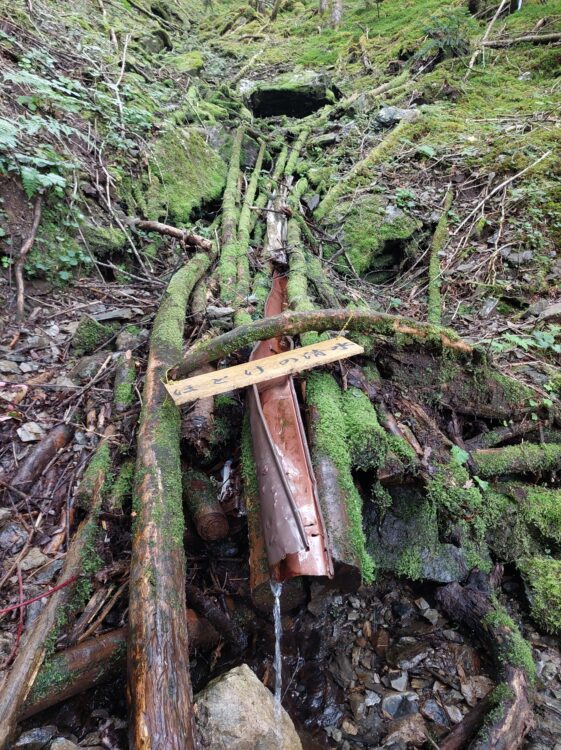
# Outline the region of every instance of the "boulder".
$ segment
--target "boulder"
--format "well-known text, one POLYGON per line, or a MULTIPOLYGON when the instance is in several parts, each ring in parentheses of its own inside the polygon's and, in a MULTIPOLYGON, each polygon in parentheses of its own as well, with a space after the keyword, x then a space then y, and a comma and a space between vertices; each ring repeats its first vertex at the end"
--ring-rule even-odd
POLYGON ((302 750, 302 746, 290 717, 282 707, 277 707, 273 696, 245 663, 214 680, 195 697, 197 722, 201 737, 201 747, 207 750, 302 750))

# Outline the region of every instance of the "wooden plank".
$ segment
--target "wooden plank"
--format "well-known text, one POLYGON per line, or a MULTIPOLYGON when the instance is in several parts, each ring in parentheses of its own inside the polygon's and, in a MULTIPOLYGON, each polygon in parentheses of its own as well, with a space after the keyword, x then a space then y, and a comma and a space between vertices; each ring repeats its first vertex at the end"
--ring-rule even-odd
POLYGON ((247 363, 177 381, 171 381, 164 385, 178 406, 179 405, 202 398, 223 393, 276 378, 283 377, 363 353, 363 347, 343 337, 337 337, 332 339, 267 357, 251 361, 247 363))

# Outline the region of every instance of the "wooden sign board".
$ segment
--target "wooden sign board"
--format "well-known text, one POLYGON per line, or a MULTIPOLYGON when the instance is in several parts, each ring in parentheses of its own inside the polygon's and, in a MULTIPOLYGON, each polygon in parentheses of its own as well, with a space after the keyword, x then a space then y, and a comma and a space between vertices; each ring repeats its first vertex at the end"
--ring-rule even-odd
POLYGON ((287 376, 319 366, 364 353, 363 347, 343 337, 336 338, 299 348, 231 367, 177 381, 171 381, 165 385, 175 403, 179 405, 205 397, 216 395, 283 376, 287 376))

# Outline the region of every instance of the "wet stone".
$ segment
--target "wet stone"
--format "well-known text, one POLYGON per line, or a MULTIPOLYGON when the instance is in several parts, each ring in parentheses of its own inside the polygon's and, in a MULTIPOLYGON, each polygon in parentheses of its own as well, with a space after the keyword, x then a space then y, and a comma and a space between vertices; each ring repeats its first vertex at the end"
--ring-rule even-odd
POLYGON ((434 627, 437 623, 439 618, 439 614, 437 610, 433 609, 426 609, 422 614, 434 627))
POLYGON ((23 571, 27 571, 41 566, 50 561, 49 558, 41 552, 41 550, 37 547, 32 547, 20 563, 20 566, 23 571))
POLYGON ((23 527, 18 522, 13 522, 6 525, 0 532, 0 549, 10 553, 15 554, 22 549, 27 539, 27 535, 23 527))
POLYGON ((396 670, 389 673, 389 678, 391 687, 395 690, 402 692, 406 690, 408 682, 408 673, 396 670))
POLYGON ((396 719, 416 713, 418 709, 419 698, 417 694, 412 692, 403 692, 401 693, 389 694, 384 697, 382 703, 382 710, 387 717, 396 719))
POLYGON ((424 717, 437 724, 445 726, 448 726, 449 722, 448 716, 440 704, 436 700, 430 699, 421 706, 421 712, 424 717))
POLYGON ((391 747, 396 745, 396 743, 404 743, 403 747, 418 747, 425 744, 426 738, 426 728, 424 720, 418 713, 393 722, 390 726, 389 732, 384 741, 384 747, 391 747))
POLYGON ((459 723, 463 719, 463 715, 460 709, 456 706, 446 706, 446 711, 451 721, 455 724, 459 723))
POLYGON ((57 727, 50 725, 32 729, 21 734, 14 746, 14 750, 43 750, 57 732, 57 727))
POLYGON ((56 738, 51 744, 49 750, 80 750, 79 746, 67 739, 63 738, 56 738))
POLYGON ((109 354, 107 351, 84 357, 79 360, 70 372, 70 377, 72 380, 83 381, 87 381, 93 378, 97 373, 109 354))
POLYGON ((63 559, 56 559, 47 565, 40 571, 34 575, 33 580, 35 583, 42 584, 49 583, 59 571, 62 567, 63 563, 63 559))

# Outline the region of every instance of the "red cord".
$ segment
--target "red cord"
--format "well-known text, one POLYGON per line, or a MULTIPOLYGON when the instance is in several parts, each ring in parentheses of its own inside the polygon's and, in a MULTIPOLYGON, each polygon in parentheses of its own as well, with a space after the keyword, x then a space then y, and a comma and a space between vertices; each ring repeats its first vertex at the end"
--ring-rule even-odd
POLYGON ((53 588, 43 593, 25 601, 15 604, 0 610, 0 615, 25 607, 34 602, 49 596, 77 580, 79 576, 75 575, 53 588))

